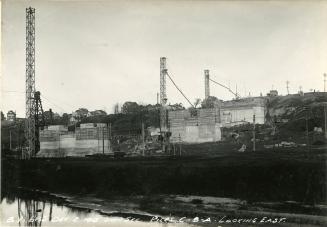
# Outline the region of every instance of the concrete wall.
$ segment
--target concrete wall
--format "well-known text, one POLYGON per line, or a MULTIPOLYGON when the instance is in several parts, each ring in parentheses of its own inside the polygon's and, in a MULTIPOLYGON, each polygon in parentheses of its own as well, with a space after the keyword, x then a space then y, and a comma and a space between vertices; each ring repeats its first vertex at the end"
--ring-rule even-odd
POLYGON ((84 124, 80 124, 80 128, 82 129, 83 128, 94 128, 94 123, 82 123, 84 124))
POLYGON ((265 122, 266 106, 264 98, 256 97, 258 98, 248 98, 240 100, 231 101, 225 102, 220 108, 220 112, 222 127, 228 127, 236 125, 250 122, 251 124, 253 121, 253 115, 256 115, 256 124, 264 124, 265 122))
POLYGON ((60 142, 59 146, 59 150, 58 153, 63 156, 67 156, 67 154, 72 153, 75 151, 75 142, 76 144, 75 135, 73 134, 69 135, 61 135, 60 138, 59 142, 60 142))
POLYGON ((102 154, 104 150, 105 155, 109 153, 109 147, 108 149, 109 142, 106 138, 105 140, 100 139, 98 140, 94 139, 92 140, 76 140, 75 143, 75 148, 73 152, 67 154, 67 156, 82 156, 95 154, 100 153, 102 154))
POLYGON ((68 128, 66 126, 62 125, 49 125, 47 128, 47 130, 52 131, 68 131, 68 128))
POLYGON ((216 109, 197 109, 195 115, 191 115, 190 110, 168 111, 169 126, 171 133, 171 141, 174 142, 201 143, 204 142, 213 142, 221 140, 221 135, 219 119, 219 111, 216 109))
POLYGON ((108 133, 106 128, 77 128, 76 133, 72 133, 61 131, 48 130, 44 130, 40 132, 40 150, 37 155, 39 157, 56 157, 77 156, 81 156, 90 155, 98 153, 109 153, 109 146, 108 133))
POLYGON ((221 113, 221 120, 223 127, 226 127, 231 126, 236 124, 240 124, 248 122, 253 122, 253 115, 255 112, 255 111, 252 106, 247 108, 234 108, 220 109, 221 113))
POLYGON ((211 142, 221 140, 221 132, 220 127, 228 127, 236 125, 243 124, 248 122, 253 123, 253 115, 256 115, 256 124, 265 124, 266 104, 266 100, 262 97, 254 97, 252 98, 247 98, 229 101, 221 103, 218 108, 204 109, 197 109, 195 114, 191 114, 190 110, 169 111, 168 115, 169 123, 169 127, 172 134, 171 141, 175 142, 179 141, 192 143, 211 142))

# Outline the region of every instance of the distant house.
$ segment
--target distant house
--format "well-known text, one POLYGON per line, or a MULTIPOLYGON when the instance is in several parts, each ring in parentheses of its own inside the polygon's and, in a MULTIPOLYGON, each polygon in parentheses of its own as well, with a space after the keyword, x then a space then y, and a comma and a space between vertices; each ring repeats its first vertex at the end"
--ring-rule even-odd
POLYGON ((15 121, 16 119, 16 112, 15 112, 11 110, 7 112, 7 120, 10 121, 15 121))
POLYGON ((70 114, 69 117, 69 125, 73 125, 78 122, 78 120, 76 114, 72 113, 74 114, 70 114))

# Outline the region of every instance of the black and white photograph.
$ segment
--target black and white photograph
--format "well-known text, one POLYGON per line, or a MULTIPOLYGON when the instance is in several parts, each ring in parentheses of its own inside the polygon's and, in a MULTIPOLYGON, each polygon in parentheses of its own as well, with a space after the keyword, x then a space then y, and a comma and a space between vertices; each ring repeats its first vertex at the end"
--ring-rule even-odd
POLYGON ((0 226, 9 227, 105 227, 306 227, 327 226, 327 0, 321 0, 115 0, 1 0, 1 71, 0 75, 1 145, 0 226))

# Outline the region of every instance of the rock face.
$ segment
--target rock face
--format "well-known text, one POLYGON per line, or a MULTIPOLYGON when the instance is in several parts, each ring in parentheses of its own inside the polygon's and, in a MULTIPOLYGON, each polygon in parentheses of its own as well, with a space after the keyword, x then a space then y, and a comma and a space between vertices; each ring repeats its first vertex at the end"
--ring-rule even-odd
POLYGON ((309 119, 314 118, 317 122, 322 120, 323 114, 323 106, 327 101, 327 92, 314 92, 312 93, 304 93, 303 95, 297 94, 294 95, 280 96, 268 98, 266 120, 268 124, 272 124, 277 122, 280 123, 293 122, 306 117, 307 113, 309 119))

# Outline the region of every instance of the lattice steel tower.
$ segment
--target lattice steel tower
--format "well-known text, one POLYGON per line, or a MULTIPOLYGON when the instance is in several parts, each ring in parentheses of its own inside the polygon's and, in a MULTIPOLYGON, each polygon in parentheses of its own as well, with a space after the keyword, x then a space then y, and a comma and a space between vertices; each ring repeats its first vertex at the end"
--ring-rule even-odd
POLYGON ((36 153, 35 146, 36 137, 35 132, 35 103, 34 99, 35 89, 35 9, 30 7, 26 9, 26 115, 25 132, 25 136, 28 148, 27 153, 24 157, 29 158, 35 156, 36 153))
POLYGON ((207 99, 210 95, 209 79, 209 70, 204 70, 205 80, 205 99, 207 99))
POLYGON ((168 126, 167 121, 167 114, 166 105, 167 101, 166 88, 166 76, 167 72, 166 63, 166 59, 165 57, 161 57, 160 60, 160 102, 161 106, 160 115, 160 127, 161 131, 167 131, 168 126))

